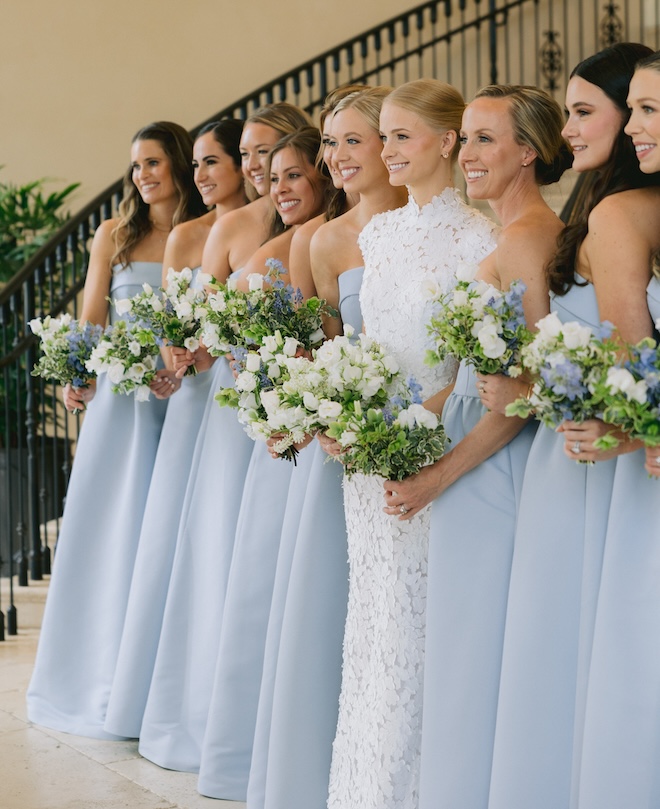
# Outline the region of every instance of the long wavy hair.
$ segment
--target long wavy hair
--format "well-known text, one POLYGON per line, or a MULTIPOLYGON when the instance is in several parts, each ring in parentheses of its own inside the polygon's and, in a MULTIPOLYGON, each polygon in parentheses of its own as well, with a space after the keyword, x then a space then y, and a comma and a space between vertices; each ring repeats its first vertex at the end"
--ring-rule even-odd
MULTIPOLYGON (((178 124, 166 121, 158 121, 150 124, 140 129, 132 138, 131 144, 144 140, 154 140, 160 144, 170 163, 172 180, 177 193, 177 203, 172 220, 172 226, 204 214, 207 210, 193 181, 192 160, 192 138, 185 129, 178 124)), ((128 265, 131 252, 147 235, 152 229, 149 217, 149 205, 144 202, 132 178, 133 168, 129 165, 123 179, 123 198, 119 206, 119 221, 113 232, 116 246, 116 250, 111 260, 112 264, 128 265)))
MULTIPOLYGON (((272 160, 279 152, 286 148, 291 148, 301 157, 304 164, 309 166, 309 170, 306 175, 310 181, 318 187, 321 205, 325 211, 331 195, 332 185, 326 166, 317 167, 316 159, 321 143, 320 131, 315 126, 307 126, 281 138, 275 145, 268 156, 267 174, 270 178, 272 160)), ((284 232, 287 228, 273 205, 273 215, 270 222, 267 241, 284 232)))
POLYGON ((623 131, 629 117, 627 102, 629 84, 638 62, 653 53, 651 49, 639 43, 618 43, 580 62, 571 73, 571 78, 577 76, 600 88, 616 106, 621 114, 621 125, 608 160, 602 167, 591 171, 581 185, 581 192, 577 197, 580 207, 566 213, 569 223, 558 238, 558 248, 548 267, 548 280, 551 291, 558 295, 565 295, 576 282, 575 277, 576 260, 581 246, 588 232, 588 219, 591 212, 606 196, 627 190, 652 186, 660 184, 660 174, 647 175, 641 172, 631 139, 623 131))

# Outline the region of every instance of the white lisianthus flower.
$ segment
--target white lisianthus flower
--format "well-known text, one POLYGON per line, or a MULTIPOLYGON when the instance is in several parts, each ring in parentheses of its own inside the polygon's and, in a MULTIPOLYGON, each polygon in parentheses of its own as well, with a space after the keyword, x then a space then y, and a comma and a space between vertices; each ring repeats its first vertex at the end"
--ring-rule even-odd
POLYGON ((125 374, 126 378, 134 381, 138 382, 142 381, 146 373, 147 369, 146 365, 142 363, 135 363, 129 368, 127 370, 125 374))
POLYGON ((268 414, 275 414, 279 408, 279 396, 277 391, 273 389, 265 391, 262 391, 260 398, 263 406, 268 414))
MULTIPOLYGON (((418 425, 428 429, 435 429, 438 425, 438 416, 420 404, 411 404, 405 412, 409 414, 413 421, 412 426, 418 425)), ((401 413, 396 419, 400 421, 401 413)))
POLYGON ((209 273, 199 271, 195 278, 195 284, 200 287, 205 287, 212 283, 214 277, 209 273))
POLYGON ((117 315, 122 316, 128 313, 131 309, 131 299, 120 299, 114 301, 115 309, 117 315))
POLYGON ((506 342, 497 334, 497 327, 493 324, 488 324, 481 329, 477 336, 479 342, 486 357, 494 359, 501 357, 506 352, 506 342))
POLYGON ((147 386, 140 386, 136 388, 135 397, 138 402, 143 402, 148 400, 150 396, 150 388, 147 386))
POLYGON ((296 338, 291 337, 287 337, 284 342, 282 350, 283 354, 289 357, 293 357, 296 353, 300 344, 296 338))
POLYGON ((452 301, 452 305, 456 308, 468 305, 469 303, 469 296, 467 290, 460 289, 456 289, 453 294, 452 301))
POLYGON ((329 400, 323 400, 319 402, 317 411, 320 418, 327 422, 332 421, 339 417, 342 411, 342 407, 340 403, 329 400))
POLYGON ((44 329, 41 321, 38 317, 29 321, 29 326, 32 332, 36 335, 38 335, 42 333, 44 329))
POLYGON ((390 374, 395 374, 399 372, 399 366, 396 360, 388 355, 383 358, 382 364, 386 371, 390 374))
POLYGON ((280 366, 277 362, 273 362, 268 365, 267 371, 269 378, 273 380, 278 379, 281 375, 281 370, 280 366))
POLYGON ((137 340, 133 340, 129 343, 128 348, 132 355, 136 356, 140 356, 141 352, 141 345, 137 340))
POLYGON ((153 294, 153 289, 151 285, 146 282, 142 284, 143 291, 149 295, 153 294))
POLYGON ((263 346, 266 350, 272 354, 276 353, 278 349, 278 343, 277 338, 273 335, 268 335, 263 338, 263 346))
POLYGON ((188 283, 189 284, 192 280, 192 270, 188 267, 184 267, 178 274, 180 279, 188 283))
POLYGON ((182 319, 191 318, 193 310, 192 304, 186 299, 178 301, 175 305, 175 310, 178 317, 182 319))
POLYGON ((456 269, 456 279, 459 281, 471 282, 475 277, 478 270, 478 265, 467 262, 458 262, 456 269))
POLYGON ((171 285, 172 283, 175 279, 177 274, 173 267, 169 267, 166 273, 166 282, 167 286, 171 285))
POLYGON ((319 406, 319 401, 313 393, 306 391, 303 395, 303 403, 305 407, 309 410, 314 411, 318 410, 319 406))
POLYGON ((587 346, 591 338, 592 334, 591 330, 587 327, 575 321, 572 321, 567 323, 563 324, 562 330, 563 341, 567 348, 572 349, 583 348, 587 346))
POLYGON ((153 295, 149 302, 152 308, 156 312, 160 312, 164 310, 164 305, 161 299, 157 295, 153 295))
POLYGON ((108 378, 112 384, 119 384, 124 378, 124 367, 122 363, 118 361, 112 361, 107 367, 107 372, 108 378))
POLYGON ((253 373, 259 371, 261 367, 261 358, 258 353, 251 352, 247 354, 245 362, 245 370, 253 373))
POLYGON ((237 291, 238 278, 231 276, 227 278, 225 285, 228 291, 237 291))
POLYGON ((425 296, 434 299, 439 298, 442 293, 441 287, 438 282, 435 278, 428 278, 423 281, 422 286, 422 290, 425 296))
POLYGON ((247 276, 248 286, 250 292, 261 291, 264 285, 264 276, 259 273, 252 273, 247 276))
POLYGON ((355 331, 354 327, 349 324, 344 324, 343 327, 343 333, 345 337, 349 339, 353 337, 355 333, 355 331))
POLYGON ((607 372, 606 383, 612 391, 624 393, 628 399, 643 403, 646 401, 648 388, 647 384, 643 379, 636 382, 633 375, 626 368, 609 368, 607 372))
POLYGON ((189 337, 184 340, 184 347, 191 352, 195 352, 199 347, 199 340, 195 337, 189 337))
POLYGON ((222 312, 226 311, 227 306, 226 301, 222 293, 214 293, 208 297, 208 304, 212 310, 218 312, 222 312))
POLYGON ((309 338, 309 341, 311 345, 318 343, 323 341, 325 337, 325 334, 322 328, 319 328, 311 334, 309 338))

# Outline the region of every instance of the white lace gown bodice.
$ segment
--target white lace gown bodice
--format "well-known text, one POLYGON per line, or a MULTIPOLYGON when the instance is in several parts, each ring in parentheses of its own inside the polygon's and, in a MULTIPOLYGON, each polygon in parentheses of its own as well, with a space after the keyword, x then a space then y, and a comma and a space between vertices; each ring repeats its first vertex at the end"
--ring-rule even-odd
MULTIPOLYGON (((427 552, 430 516, 429 507, 405 522, 384 513, 383 478, 356 474, 343 482, 350 566, 349 596, 338 728, 334 743, 328 809, 416 809, 418 802, 424 650, 427 552)), ((406 374, 414 376, 427 398, 450 382, 457 366, 451 359, 432 368, 423 363, 428 344, 427 329, 432 298, 455 287, 457 267, 462 263, 477 264, 495 248, 494 223, 465 204, 454 189, 447 189, 421 209, 412 198, 405 207, 375 216, 358 238, 366 265, 360 295, 365 331, 394 356, 406 374)))
POLYGON ((451 291, 456 283, 456 271, 460 264, 476 265, 494 249, 494 223, 465 204, 455 189, 449 188, 422 208, 411 198, 405 207, 375 216, 360 234, 359 242, 365 261, 365 272, 360 294, 360 301, 366 333, 377 341, 396 358, 402 368, 422 385, 424 396, 428 397, 448 384, 455 375, 457 366, 452 359, 431 368, 424 361, 426 349, 430 347, 427 328, 431 313, 432 298, 451 291))

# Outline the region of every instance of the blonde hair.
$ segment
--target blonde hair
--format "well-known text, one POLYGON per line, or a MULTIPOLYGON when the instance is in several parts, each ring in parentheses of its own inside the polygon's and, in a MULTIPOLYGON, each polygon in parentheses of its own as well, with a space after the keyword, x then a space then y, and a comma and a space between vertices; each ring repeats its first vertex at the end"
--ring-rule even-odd
POLYGON ((405 83, 392 91, 383 102, 391 104, 416 114, 432 129, 442 134, 452 130, 456 133, 457 138, 451 154, 452 160, 456 159, 459 147, 458 136, 461 127, 462 117, 466 104, 460 92, 451 85, 436 79, 420 79, 405 83))
POLYGON ((370 89, 369 85, 359 84, 345 84, 330 92, 326 97, 319 113, 320 130, 322 131, 326 120, 329 115, 334 112, 339 103, 347 96, 370 89))
POLYGON ((334 110, 335 115, 344 110, 350 108, 354 109, 363 116, 371 128, 378 132, 380 131, 379 124, 379 118, 381 109, 383 102, 392 92, 392 87, 379 86, 355 92, 346 96, 338 102, 334 110))

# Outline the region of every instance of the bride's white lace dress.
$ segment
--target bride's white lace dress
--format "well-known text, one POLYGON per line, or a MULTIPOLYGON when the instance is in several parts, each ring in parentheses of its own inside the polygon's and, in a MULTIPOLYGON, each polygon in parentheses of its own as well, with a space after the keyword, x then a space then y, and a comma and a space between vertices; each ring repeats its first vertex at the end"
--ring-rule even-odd
MULTIPOLYGON (((383 478, 356 474, 343 484, 349 545, 350 585, 338 727, 333 749, 328 809, 413 809, 417 806, 422 707, 422 685, 425 627, 426 573, 430 508, 405 522, 384 513, 383 478)), ((493 223, 466 205, 454 189, 447 189, 421 209, 412 198, 403 208, 375 216, 359 236, 366 265, 360 298, 366 332, 396 358, 402 368, 422 385, 424 399, 451 382, 457 368, 452 359, 431 369, 424 362, 431 291, 447 292, 456 284, 456 269, 461 262, 477 263, 494 249, 493 223)))

